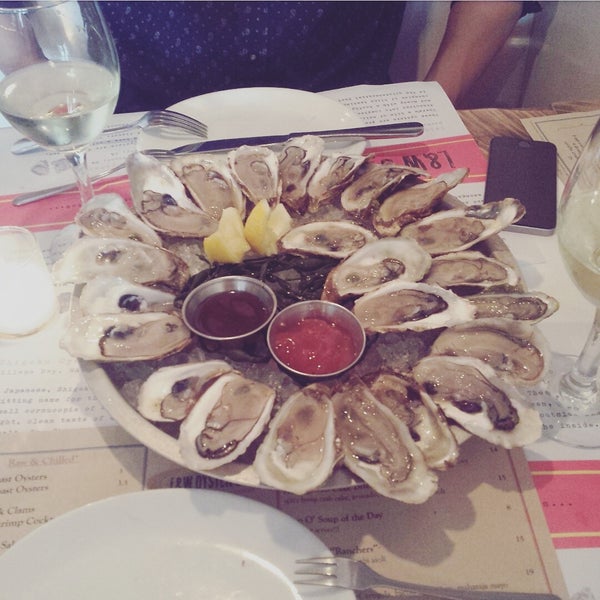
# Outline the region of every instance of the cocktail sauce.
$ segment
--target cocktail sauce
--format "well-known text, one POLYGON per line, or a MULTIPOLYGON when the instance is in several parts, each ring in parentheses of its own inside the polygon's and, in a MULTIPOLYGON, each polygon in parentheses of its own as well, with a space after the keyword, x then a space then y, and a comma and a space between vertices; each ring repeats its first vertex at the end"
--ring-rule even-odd
POLYGON ((350 333, 347 329, 320 316, 303 318, 299 320, 280 324, 271 330, 270 339, 272 349, 283 363, 293 370, 312 375, 321 375, 329 373, 335 373, 347 367, 356 357, 358 350, 350 333))
POLYGON ((240 290, 228 290, 208 296, 199 303, 190 319, 190 323, 197 331, 213 337, 226 338, 238 336, 253 331, 266 323, 270 312, 267 306, 254 294, 240 290))

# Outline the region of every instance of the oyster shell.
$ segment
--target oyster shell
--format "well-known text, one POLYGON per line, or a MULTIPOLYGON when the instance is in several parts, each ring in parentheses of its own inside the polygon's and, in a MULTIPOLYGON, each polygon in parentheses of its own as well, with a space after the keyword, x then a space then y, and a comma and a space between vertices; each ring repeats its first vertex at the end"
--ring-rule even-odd
POLYGON ((170 167, 186 187, 196 204, 216 222, 220 219, 223 209, 230 207, 235 207, 243 218, 245 214, 245 199, 241 189, 227 165, 216 157, 204 154, 192 154, 176 157, 171 161, 170 167))
POLYGON ((354 214, 362 214, 375 205, 381 196, 396 186, 408 176, 428 176, 426 172, 415 168, 389 163, 366 163, 364 168, 359 171, 353 182, 342 191, 340 199, 342 207, 347 211, 354 214))
POLYGON ((380 236, 394 236, 407 224, 424 217, 430 215, 448 191, 454 187, 464 179, 469 172, 465 168, 442 174, 426 182, 402 189, 390 195, 383 201, 373 217, 373 226, 380 236))
POLYGON ((307 135, 294 138, 285 143, 278 156, 279 164, 279 172, 282 185, 280 201, 294 212, 301 213, 305 212, 308 200, 308 184, 320 163, 325 144, 324 140, 320 137, 312 135, 307 135))
POLYGON ((99 275, 122 277, 132 282, 151 286, 175 292, 180 291, 189 278, 189 269, 186 263, 175 254, 164 249, 139 242, 122 238, 108 238, 82 237, 71 245, 53 267, 53 275, 60 283, 84 283, 99 275))
POLYGON ((435 469, 444 470, 457 463, 459 452, 458 445, 443 413, 424 390, 409 376, 390 373, 380 373, 367 379, 367 383, 374 396, 408 426, 411 435, 423 455, 428 466, 435 469))
POLYGON ((353 312, 368 333, 411 330, 422 331, 466 322, 474 318, 475 308, 471 303, 448 290, 423 283, 395 280, 382 285, 357 299, 353 308, 353 312))
POLYGON ((132 200, 136 211, 142 220, 156 230, 177 237, 204 237, 212 233, 216 230, 218 222, 211 214, 202 210, 187 196, 185 187, 172 170, 155 158, 138 152, 129 156, 127 160, 127 167, 130 183, 132 200))
POLYGON ((317 212, 323 203, 326 203, 337 197, 353 178, 359 168, 368 158, 364 156, 350 156, 342 154, 332 154, 322 160, 308 185, 308 194, 309 198, 308 211, 312 213, 317 212))
POLYGON ((411 281, 419 281, 427 272, 431 264, 431 257, 415 241, 396 238, 388 238, 370 242, 361 247, 329 272, 324 285, 322 298, 326 300, 335 301, 348 296, 357 296, 373 290, 384 283, 397 279, 411 281))
POLYGON ((545 357, 549 356, 545 341, 539 332, 529 323, 502 319, 480 319, 453 326, 443 331, 432 345, 430 354, 478 358, 491 366, 500 375, 518 384, 531 385, 541 380, 545 373, 547 365, 545 357))
POLYGON ((366 385, 360 379, 353 377, 333 397, 336 416, 336 429, 343 453, 343 460, 348 469, 361 478, 377 492, 387 497, 409 503, 423 503, 437 491, 437 476, 426 465, 423 455, 411 437, 408 427, 387 408, 376 399, 366 385))
POLYGON ((496 259, 477 251, 469 250, 436 256, 432 261, 429 271, 423 279, 423 282, 446 288, 453 288, 461 286, 466 286, 484 289, 501 286, 516 286, 519 281, 519 274, 515 269, 496 259))
POLYGON ((162 240, 155 230, 145 223, 132 212, 119 194, 100 194, 95 196, 82 207, 75 217, 75 221, 86 235, 90 236, 120 238, 126 238, 157 246, 162 246, 162 240))
POLYGON ((244 453, 252 442, 261 434, 270 417, 275 397, 275 391, 267 385, 248 379, 236 371, 219 376, 201 396, 181 425, 179 439, 179 449, 185 464, 198 471, 210 470, 231 462, 244 453))
POLYGON ((157 422, 168 422, 179 421, 185 418, 210 383, 218 377, 233 370, 225 360, 210 360, 201 362, 188 363, 163 367, 155 371, 143 382, 138 393, 137 410, 147 419, 157 422))
POLYGON ((412 372, 418 382, 441 408, 446 416, 459 424, 469 432, 490 442, 508 448, 526 445, 537 440, 541 436, 542 424, 538 412, 526 406, 516 388, 497 376, 492 368, 480 360, 467 357, 437 356, 439 357, 426 357, 416 364, 412 372))
POLYGON ((255 204, 264 199, 271 205, 278 204, 281 193, 282 185, 279 175, 279 162, 276 154, 269 148, 262 146, 253 146, 243 145, 227 154, 228 163, 234 177, 250 201, 255 204))
POLYGON ((368 230, 350 221, 313 221, 293 228, 279 240, 280 247, 284 250, 304 254, 313 254, 338 258, 345 258, 358 249, 362 247, 367 243, 376 240, 375 235, 368 230))
POLYGON ((176 313, 149 312, 147 313, 124 313, 87 316, 72 320, 60 343, 61 347, 75 357, 83 359, 104 362, 118 361, 129 362, 161 358, 185 348, 191 341, 191 334, 180 317, 176 313))
POLYGON ((489 293, 473 295, 468 298, 476 307, 475 318, 505 318, 526 321, 530 323, 536 323, 552 315, 559 307, 558 300, 542 292, 536 291, 529 292, 489 293))
POLYGON ((158 289, 133 283, 121 277, 113 277, 99 276, 92 279, 82 288, 79 300, 79 307, 82 313, 87 315, 126 312, 170 312, 174 310, 175 295, 158 289))
POLYGON ((329 388, 323 384, 315 383, 298 390, 286 400, 270 422, 268 433, 259 447, 253 464, 261 482, 272 487, 297 494, 302 494, 319 486, 328 478, 334 467, 336 460, 334 414, 329 388))
POLYGON ((436 255, 465 250, 497 233, 521 218, 525 212, 523 205, 517 200, 513 198, 507 198, 497 202, 490 202, 482 205, 452 209, 438 212, 413 223, 407 225, 401 229, 400 236, 414 239, 427 251, 432 255, 436 255))

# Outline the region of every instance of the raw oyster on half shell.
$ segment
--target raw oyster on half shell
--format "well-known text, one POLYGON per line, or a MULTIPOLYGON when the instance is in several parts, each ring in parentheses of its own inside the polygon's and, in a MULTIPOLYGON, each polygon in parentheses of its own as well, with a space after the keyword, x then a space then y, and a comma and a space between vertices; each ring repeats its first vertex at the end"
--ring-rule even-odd
POLYGON ((121 277, 99 276, 88 281, 82 289, 79 299, 79 307, 82 313, 87 315, 126 312, 170 312, 174 310, 175 294, 155 288, 134 283, 121 277))
POLYGON ((366 385, 360 379, 353 377, 334 394, 333 399, 336 415, 336 429, 342 450, 344 463, 348 469, 367 483, 377 492, 387 497, 409 503, 423 503, 437 491, 437 475, 427 467, 424 457, 412 438, 408 426, 394 415, 392 411, 377 400, 366 385))
POLYGON ((107 238, 83 237, 74 242, 54 265, 53 274, 60 283, 84 283, 99 275, 122 277, 132 282, 155 287, 175 292, 180 291, 189 278, 189 268, 183 260, 168 250, 124 238, 107 238))
POLYGON ((139 152, 128 156, 127 167, 130 183, 132 200, 136 211, 140 218, 155 230, 176 237, 204 237, 216 231, 218 221, 209 213, 200 209, 187 195, 184 185, 171 169, 155 158, 139 152))
POLYGON ((558 300, 542 292, 536 291, 529 292, 488 293, 469 296, 469 301, 476 305, 476 318, 505 318, 536 323, 552 315, 559 307, 558 300))
POLYGON ((350 221, 314 221, 293 228, 279 240, 280 247, 285 251, 301 254, 313 254, 338 258, 345 258, 366 244, 377 239, 372 232, 350 221))
POLYGON ((262 146, 252 146, 244 145, 228 153, 228 163, 234 177, 249 200, 255 205, 263 199, 273 206, 279 202, 282 186, 279 175, 279 162, 276 154, 269 148, 262 146))
POLYGON ((340 199, 342 207, 351 214, 361 214, 369 210, 387 192, 400 184, 408 176, 429 176, 426 172, 418 169, 391 163, 373 163, 369 162, 363 166, 351 184, 342 191, 340 199))
POLYGON ((354 252, 347 258, 329 272, 323 288, 322 299, 326 300, 335 301, 351 296, 358 296, 373 290, 383 284, 397 279, 409 281, 420 281, 431 266, 431 256, 412 240, 397 238, 387 238, 369 242, 354 252))
POLYGON ((245 199, 241 189, 227 165, 216 157, 204 154, 192 154, 176 157, 171 161, 170 167, 183 183, 197 205, 215 221, 220 219, 223 209, 230 207, 235 207, 243 218, 245 214, 245 199))
POLYGON ((342 154, 333 154, 326 157, 322 160, 313 176, 310 180, 308 186, 308 194, 309 198, 308 209, 309 213, 316 213, 323 204, 328 202, 337 197, 353 178, 356 172, 359 168, 368 158, 364 156, 350 156, 342 154))
POLYGON ((279 489, 297 494, 302 494, 321 485, 332 473, 336 460, 334 413, 329 388, 323 384, 315 383, 302 388, 290 396, 282 405, 271 421, 267 435, 257 450, 254 467, 262 483, 279 489))
POLYGON ((138 395, 137 410, 147 419, 158 422, 167 422, 180 421, 185 418, 210 383, 219 376, 232 371, 232 367, 224 360, 208 360, 201 362, 187 363, 163 367, 153 372, 141 385, 138 395))
POLYGON ((410 376, 383 372, 370 377, 366 381, 373 395, 407 425, 416 444, 424 456, 427 466, 440 470, 444 470, 454 465, 458 459, 459 451, 457 442, 443 413, 430 397, 410 376))
POLYGON ((498 374, 520 385, 532 385, 540 381, 546 372, 546 356, 550 356, 546 348, 546 343, 540 333, 529 323, 504 319, 477 319, 468 323, 459 324, 442 331, 432 346, 430 354, 462 357, 466 356, 479 359, 491 366, 498 374))
POLYGON ((431 214, 448 191, 460 183, 468 173, 468 169, 463 168, 443 174, 423 183, 401 189, 387 197, 381 204, 373 216, 373 226, 380 236, 395 236, 407 224, 422 218, 431 214))
POLYGON ((357 299, 353 308, 353 312, 368 333, 412 330, 413 331, 424 331, 467 322, 474 317, 475 309, 473 305, 449 290, 423 283, 395 280, 382 285, 357 299))
POLYGON ((244 453, 255 439, 261 434, 269 419, 275 398, 275 391, 267 385, 245 377, 237 372, 230 372, 217 378, 197 401, 181 425, 179 437, 179 447, 182 458, 188 467, 200 471, 213 469, 231 462, 244 453))
POLYGON ((512 198, 506 198, 500 201, 492 202, 481 205, 439 211, 418 221, 409 224, 401 229, 400 236, 414 239, 427 251, 432 255, 436 255, 465 250, 501 231, 511 224, 519 220, 525 213, 524 207, 519 200, 512 198))
POLYGON ((312 135, 307 135, 294 138, 285 143, 279 154, 279 172, 281 180, 281 202, 295 213, 305 213, 308 201, 308 184, 320 163, 325 144, 323 138, 312 135))
POLYGON ((191 341, 191 335, 180 316, 174 313, 150 312, 146 313, 124 313, 87 316, 72 320, 60 343, 62 348, 69 352, 73 357, 101 362, 130 362, 162 358, 185 348, 191 341))
POLYGON ((494 370, 487 364, 478 359, 467 357, 433 356, 424 358, 415 365, 412 371, 415 378, 449 419, 453 420, 469 432, 490 442, 508 448, 522 446, 536 441, 541 436, 542 426, 540 417, 537 411, 526 406, 518 390, 506 381, 497 376, 494 370))
POLYGON ((120 195, 112 194, 100 194, 95 196, 81 208, 75 217, 75 221, 86 235, 99 237, 126 238, 157 246, 162 246, 162 240, 155 230, 144 222, 131 211, 120 195))
POLYGON ((471 250, 440 255, 433 258, 429 271, 422 282, 447 288, 453 288, 465 286, 483 289, 502 286, 514 287, 519 283, 519 274, 514 268, 494 258, 488 256, 478 251, 471 250))

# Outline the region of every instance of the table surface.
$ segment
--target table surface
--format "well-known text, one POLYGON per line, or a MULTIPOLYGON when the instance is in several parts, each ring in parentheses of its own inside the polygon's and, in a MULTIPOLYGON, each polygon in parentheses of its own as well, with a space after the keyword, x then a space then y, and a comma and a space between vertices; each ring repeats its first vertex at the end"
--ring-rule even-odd
MULTIPOLYGON (((592 309, 587 306, 581 307, 579 303, 573 301, 571 295, 562 295, 561 290, 566 279, 564 269, 562 269, 554 236, 546 238, 520 234, 503 234, 503 238, 515 256, 524 257, 519 263, 526 279, 530 278, 532 286, 557 296, 561 302, 562 318, 560 322, 555 321, 542 324, 543 333, 552 341, 559 340, 567 353, 577 354, 582 343, 582 334, 585 330, 585 322, 591 319, 592 309), (576 329, 577 335, 572 334, 576 329)), ((500 135, 509 135, 527 139, 529 136, 519 119, 558 113, 556 108, 511 110, 494 108, 459 111, 459 115, 486 157, 491 138, 500 135)), ((558 555, 570 593, 588 593, 587 598, 593 598, 590 582, 596 582, 597 578, 593 574, 585 580, 581 579, 582 567, 589 568, 600 559, 598 548, 583 548, 579 550, 559 550, 558 555)), ((528 451, 527 456, 533 472, 541 460, 560 461, 574 461, 582 464, 587 461, 596 461, 600 459, 600 453, 568 449, 550 442, 541 442, 528 451)), ((590 110, 590 104, 571 104, 558 108, 564 112, 570 110, 590 110)), ((598 598, 600 588, 596 587, 593 591, 598 598)), ((0 155, 7 152, 8 148, 0 148, 0 155)), ((0 470, 0 482, 3 475, 0 470)))

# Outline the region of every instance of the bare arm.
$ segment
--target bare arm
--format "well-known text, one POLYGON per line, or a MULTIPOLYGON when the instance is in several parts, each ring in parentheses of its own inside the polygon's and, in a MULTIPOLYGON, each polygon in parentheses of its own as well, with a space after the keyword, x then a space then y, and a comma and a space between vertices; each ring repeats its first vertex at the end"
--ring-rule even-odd
POLYGON ((482 1, 457 1, 451 8, 444 36, 435 59, 424 80, 438 81, 453 102, 458 105, 461 98, 483 72, 488 64, 505 43, 519 18, 522 10, 522 1, 482 1))

